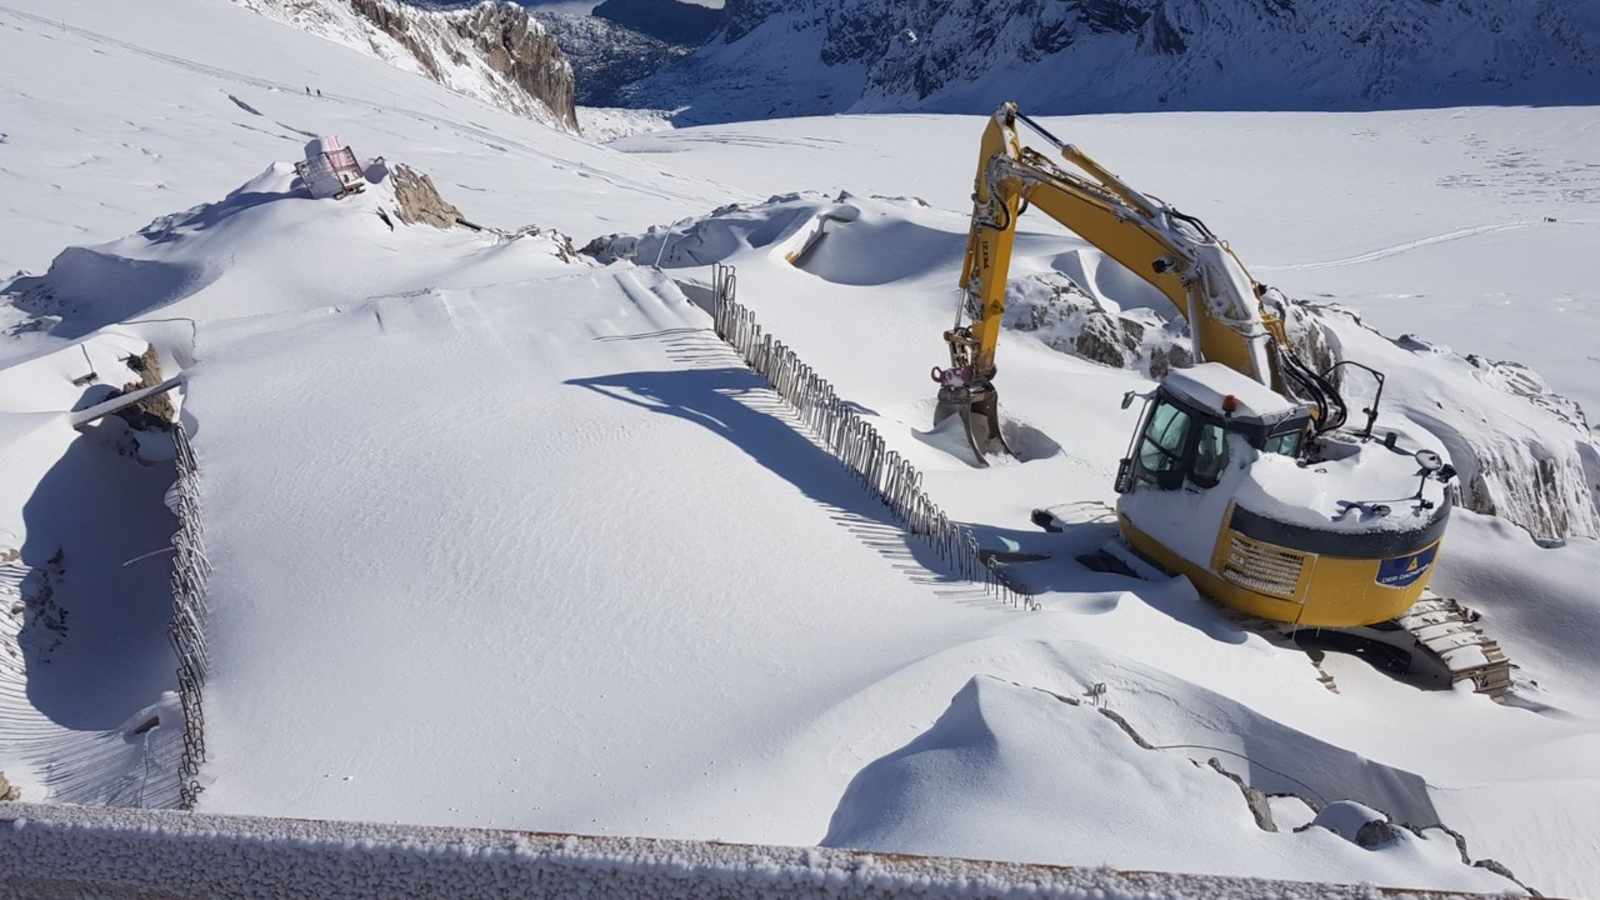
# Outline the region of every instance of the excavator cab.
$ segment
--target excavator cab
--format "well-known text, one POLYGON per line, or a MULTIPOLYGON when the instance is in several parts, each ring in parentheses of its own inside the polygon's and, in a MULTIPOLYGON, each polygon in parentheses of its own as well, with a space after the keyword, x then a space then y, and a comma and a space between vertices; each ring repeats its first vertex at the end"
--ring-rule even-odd
MULTIPOLYGON (((1214 389, 1203 388, 1190 376, 1169 377, 1148 397, 1129 455, 1121 460, 1115 487, 1119 494, 1132 490, 1135 484, 1157 490, 1208 490, 1218 485, 1229 462, 1238 454, 1230 450, 1228 436, 1233 433, 1254 450, 1298 459, 1309 446, 1307 438, 1312 429, 1312 408, 1261 390, 1258 384, 1218 365, 1212 378, 1246 393, 1258 406, 1249 406, 1234 393, 1218 395, 1214 389)), ((1137 394, 1131 392, 1124 397, 1123 408, 1129 408, 1137 394)))

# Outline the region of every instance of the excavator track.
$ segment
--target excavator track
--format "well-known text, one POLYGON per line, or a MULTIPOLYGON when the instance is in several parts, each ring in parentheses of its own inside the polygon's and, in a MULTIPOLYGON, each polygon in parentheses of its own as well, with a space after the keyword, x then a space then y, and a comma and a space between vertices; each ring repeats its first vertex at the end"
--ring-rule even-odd
MULTIPOLYGON (((1418 601, 1400 617, 1375 626, 1346 629, 1307 629, 1243 614, 1221 607, 1233 623, 1258 633, 1285 638, 1307 648, 1318 648, 1353 653, 1379 668, 1401 676, 1414 673, 1437 675, 1436 682, 1471 682, 1475 691, 1501 701, 1512 685, 1512 663, 1507 654, 1479 625, 1479 614, 1456 601, 1426 590, 1418 601), (1417 655, 1424 656, 1428 663, 1418 663, 1417 655)), ((1160 570, 1119 537, 1096 552, 1079 557, 1079 562, 1096 571, 1146 578, 1144 565, 1160 570)), ((1337 693, 1332 677, 1318 667, 1320 682, 1337 693)), ((1055 516, 1045 513, 1042 517, 1060 525, 1055 516)))
POLYGON ((1395 620, 1427 653, 1437 659, 1450 673, 1453 682, 1471 680, 1476 692, 1486 694, 1497 700, 1502 698, 1511 685, 1511 662, 1501 647, 1477 625, 1478 614, 1462 606, 1455 599, 1441 597, 1428 590, 1406 613, 1395 620))
MULTIPOLYGON (((1394 675, 1427 681, 1437 685, 1469 682, 1476 692, 1501 701, 1511 686, 1512 663, 1502 648, 1478 625, 1479 615, 1455 600, 1427 591, 1406 613, 1392 620, 1367 627, 1328 629, 1307 629, 1247 616, 1234 617, 1238 624, 1256 631, 1283 635, 1309 651, 1314 648, 1353 654, 1394 675)), ((1330 677, 1324 684, 1332 689, 1330 677)))

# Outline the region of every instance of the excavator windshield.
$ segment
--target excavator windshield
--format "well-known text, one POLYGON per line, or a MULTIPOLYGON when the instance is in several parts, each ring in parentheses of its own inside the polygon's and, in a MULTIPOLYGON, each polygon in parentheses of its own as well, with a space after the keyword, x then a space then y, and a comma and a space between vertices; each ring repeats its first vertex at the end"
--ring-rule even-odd
POLYGON ((1162 490, 1175 490, 1188 482, 1202 489, 1217 486, 1230 460, 1228 440, 1229 423, 1223 418, 1189 407, 1169 396, 1160 396, 1154 403, 1145 419, 1134 461, 1133 476, 1137 481, 1162 490))

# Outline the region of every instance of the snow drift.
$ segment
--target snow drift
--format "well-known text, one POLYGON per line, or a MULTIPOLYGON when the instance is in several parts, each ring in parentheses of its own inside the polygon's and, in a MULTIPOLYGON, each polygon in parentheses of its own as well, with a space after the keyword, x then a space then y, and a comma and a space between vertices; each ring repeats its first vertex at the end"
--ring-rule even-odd
POLYGON ((822 844, 887 852, 942 853, 1022 861, 1052 858, 1066 846, 1078 858, 1113 867, 1155 868, 1232 875, 1237 864, 1253 875, 1307 877, 1320 881, 1359 881, 1487 892, 1515 890, 1517 885, 1487 870, 1464 865, 1453 839, 1441 830, 1395 830, 1387 841, 1370 848, 1324 827, 1279 831, 1260 796, 1252 801, 1225 771, 1149 747, 1118 718, 1074 700, 980 676, 967 683, 932 727, 906 746, 870 764, 849 784, 822 844), (1124 836, 1133 829, 1145 834, 1136 844, 1124 836))

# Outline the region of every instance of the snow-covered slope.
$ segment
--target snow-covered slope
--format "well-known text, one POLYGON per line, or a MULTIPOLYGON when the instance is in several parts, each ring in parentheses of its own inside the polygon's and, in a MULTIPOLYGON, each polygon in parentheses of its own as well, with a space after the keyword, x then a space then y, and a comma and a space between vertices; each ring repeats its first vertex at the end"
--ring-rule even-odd
MULTIPOLYGON (((0 70, 4 184, 3 252, 33 273, 7 283, 7 316, 27 330, 0 348, 0 556, 51 576, 54 548, 67 547, 55 596, 74 610, 57 656, 77 677, 55 679, 10 632, 59 621, 36 599, 1 625, 0 718, 0 765, 32 798, 162 805, 176 725, 162 708, 172 666, 152 616, 173 522, 156 489, 171 476, 122 429, 80 438, 65 415, 125 382, 146 349, 187 380, 180 402, 200 459, 212 587, 204 809, 986 853, 1047 861, 1517 890, 1493 859, 1531 888, 1577 896, 1600 891, 1600 706, 1592 695, 1600 624, 1591 584, 1600 546, 1572 526, 1566 545, 1541 547, 1505 519, 1455 512, 1437 583, 1478 610, 1520 667, 1512 705, 1397 680, 1340 653, 1321 660, 1238 627, 1180 580, 1142 580, 1089 571, 1074 559, 1112 534, 1104 505, 1132 423, 1121 393, 1149 387, 1150 348, 1177 346, 1182 328, 1071 235, 1030 224, 1015 274, 1041 321, 1002 337, 1004 403, 1027 461, 974 471, 925 431, 966 230, 976 117, 847 117, 689 130, 624 140, 625 154, 484 105, 366 56, 215 0, 173 0, 170 21, 86 1, 0 0, 0 70), (714 259, 739 266, 740 297, 922 472, 929 496, 996 550, 1041 610, 1001 608, 942 569, 709 333, 707 315, 684 298, 714 259), (341 131, 361 153, 418 164, 474 222, 552 226, 640 261, 576 258, 562 237, 397 224, 388 180, 341 201, 309 199, 289 174, 304 134, 341 131), (1051 284, 1065 284, 1151 336, 1121 367, 1083 359, 1087 314, 1050 319, 1051 284), (1058 536, 1030 524, 1033 507, 1050 507, 1074 526, 1058 536), (784 258, 824 228, 801 268, 784 258), (761 200, 792 187, 836 189, 761 200)), ((1425 339, 1390 341, 1337 312, 1325 317, 1344 350, 1382 356, 1392 380, 1379 422, 1454 429, 1523 462, 1584 460, 1572 410, 1503 358, 1544 370, 1557 394, 1581 391, 1594 299, 1592 109, 1346 115, 1087 117, 1049 122, 1139 184, 1204 215, 1265 276, 1303 297, 1349 303, 1382 335, 1415 330, 1425 339)), ((1550 490, 1490 498, 1537 504, 1550 490)))
MULTIPOLYGON (((188 377, 182 408, 200 456, 212 573, 205 810, 807 843, 846 819, 865 830, 836 833, 837 842, 995 854, 958 836, 898 842, 847 791, 874 758, 893 754, 957 698, 947 717, 967 714, 966 681, 989 673, 1074 697, 1090 676, 1114 682, 1113 707, 1162 744, 1196 743, 1263 788, 1306 792, 1312 805, 1347 797, 1422 829, 1439 823, 1429 791, 1415 775, 1362 760, 1401 752, 1389 739, 1355 739, 1355 754, 1298 733, 1333 704, 1300 654, 1253 638, 1218 640, 1227 626, 1181 583, 1115 588, 1067 571, 1042 597, 1055 611, 1028 616, 955 581, 899 534, 878 503, 805 436, 799 422, 706 329, 707 317, 661 272, 557 256, 543 237, 514 239, 382 224, 386 184, 339 203, 295 197, 288 174, 270 170, 233 195, 258 198, 249 208, 171 221, 151 255, 233 257, 224 276, 162 310, 197 323, 159 338, 188 377), (334 247, 385 296, 334 305, 299 280, 290 259, 323 269, 310 247, 334 247), (1272 709, 1263 715, 1207 692, 1226 689, 1272 709), (446 268, 397 267, 375 279, 393 253, 446 268), (1245 688, 1242 675, 1276 672, 1273 689, 1245 688), (1092 645, 1074 645, 1095 609, 1101 622, 1092 645)), ((1110 769, 1134 768, 1147 787, 1141 806, 1190 822, 1226 820, 1241 839, 1189 846, 1115 827, 1117 854, 1084 840, 1013 846, 1007 858, 1459 888, 1516 888, 1514 881, 1469 865, 1443 831, 1401 832, 1375 851, 1326 830, 1276 837, 1260 828, 1230 776, 1140 744, 1103 718, 1046 719, 1036 729, 1080 735, 1110 769)), ((948 490, 964 476, 897 426, 893 394, 865 391, 876 420, 948 490)), ((1043 777, 1053 754, 1033 732, 999 727, 1005 757, 1023 760, 988 777, 1043 777)), ((1074 816, 1117 805, 1117 785, 1089 771, 1074 816)), ((926 223, 887 204, 893 243, 909 253, 926 223)), ((924 277, 911 272, 879 284, 886 301, 921 319, 906 290, 924 277)), ((1098 439, 1039 461, 1051 469, 1098 463, 1098 439)), ((815 256, 828 285, 869 269, 846 255, 815 256)), ((767 216, 774 248, 803 235, 806 216, 767 216)), ((974 828, 999 812, 909 801, 925 817, 965 811, 974 828)), ((1043 349, 1031 364, 1062 376, 1085 365, 1043 349)), ((1457 759, 1428 777, 1448 784, 1479 763, 1457 759)), ((771 273, 745 261, 751 294, 772 290, 771 273)), ((828 354, 853 391, 864 371, 828 354)), ((1485 701, 1470 707, 1474 720, 1507 713, 1485 701)), ((1347 724, 1332 732, 1342 744, 1361 732, 1347 724)), ((1523 735, 1549 740, 1543 721, 1523 735)))
MULTIPOLYGON (((1004 405, 1026 462, 974 471, 927 429, 933 403, 925 369, 939 360, 938 334, 947 326, 966 233, 966 214, 929 208, 912 199, 784 195, 754 207, 731 207, 643 235, 599 240, 590 248, 693 272, 715 260, 738 265, 741 301, 753 306, 763 323, 873 414, 889 445, 923 469, 929 493, 961 520, 980 524, 987 547, 1050 559, 1009 566, 1010 576, 1038 594, 1049 618, 1030 630, 1039 639, 1056 627, 1187 682, 1160 688, 1133 674, 1111 701, 1143 734, 1171 709, 1198 710, 1196 687, 1218 692, 1320 740, 1417 774, 1430 785, 1428 802, 1451 827, 1466 818, 1471 854, 1495 857, 1542 889, 1577 890, 1600 873, 1538 849, 1557 832, 1588 834, 1589 775, 1567 777, 1600 736, 1593 727, 1594 704, 1571 678, 1591 677, 1593 662, 1578 662, 1574 648, 1600 641, 1600 619, 1582 571, 1600 566, 1600 543, 1577 536, 1541 557, 1530 539, 1514 555, 1504 551, 1505 536, 1486 533, 1472 513, 1461 510, 1446 537, 1442 571, 1462 559, 1461 579, 1440 581, 1484 615, 1484 625, 1519 663, 1520 701, 1540 715, 1397 685, 1355 659, 1331 656, 1322 663, 1341 691, 1306 690, 1315 678, 1304 656, 1261 646, 1196 598, 1182 579, 1163 586, 1088 572, 1074 558, 1111 536, 1111 483, 1135 413, 1118 411, 1117 397, 1149 386, 1142 373, 1084 361, 1021 331, 1001 337, 1004 405), (1513 792, 1502 776, 1538 781, 1538 810, 1496 816, 1496 805, 1513 792), (1065 536, 1047 535, 1029 523, 1032 508, 1052 507, 1074 525, 1065 536), (825 236, 796 266, 786 261, 826 219, 825 236), (1519 581, 1512 573, 1523 560, 1541 567, 1542 578, 1519 581), (1527 761, 1516 777, 1504 768, 1513 757, 1527 761), (1574 802, 1555 799, 1560 791, 1574 791, 1574 802)), ((1462 360, 1396 347, 1354 324, 1351 330, 1393 350, 1380 360, 1392 378, 1379 422, 1425 430, 1439 400, 1475 439, 1490 441, 1500 434, 1555 447, 1576 437, 1560 420, 1517 421, 1546 411, 1523 397, 1487 386, 1462 360)), ((1262 732, 1225 714, 1181 714, 1164 736, 1145 735, 1151 744, 1233 745, 1253 762, 1313 782, 1305 745, 1280 757, 1255 742, 1262 732)), ((1071 650, 1048 652, 1048 666, 1019 665, 1012 650, 985 653, 987 672, 1075 698, 1127 662, 1091 663, 1075 675, 1071 650)), ((1083 268, 1081 244, 1061 235, 1030 231, 1019 238, 1014 276, 1083 268)), ((944 807, 919 807, 839 834, 897 836, 872 846, 919 850, 944 807)), ((1393 799, 1362 801, 1416 826, 1393 799)), ((1317 793, 1358 798, 1350 778, 1337 777, 1338 788, 1317 793)), ((1005 790, 1027 795, 1031 782, 1021 778, 1005 790)), ((965 843, 972 833, 954 828, 941 833, 965 843)), ((915 794, 930 805, 947 790, 915 794)), ((1115 278, 1098 285, 1117 296, 1115 278)))
POLYGON ((485 105, 422 78, 224 2, 176 0, 159 19, 85 0, 45 2, 0 3, 0 132, 0 211, 7 227, 0 245, 0 271, 8 277, 20 269, 38 276, 66 246, 101 243, 134 232, 156 217, 217 200, 274 160, 297 160, 308 136, 341 134, 363 160, 383 154, 434 174, 442 191, 480 223, 510 229, 532 223, 578 235, 648 224, 722 202, 727 190, 698 178, 675 178, 659 160, 642 160, 609 152, 571 135, 485 105), (305 97, 304 88, 320 84, 324 97, 305 97))
POLYGON ((689 106, 681 120, 694 123, 840 112, 902 111, 983 112, 1008 99, 1041 113, 1186 109, 1361 109, 1496 103, 1590 103, 1600 100, 1600 11, 1585 0, 1466 0, 1449 3, 1383 0, 1331 3, 1284 0, 1006 0, 1002 2, 901 4, 875 0, 728 0, 726 28, 692 57, 628 88, 633 105, 667 108, 689 106))
MULTIPOLYGON (((400 0, 233 0, 241 6, 272 17, 412 73, 423 75, 457 92, 547 124, 577 131, 573 68, 542 24, 518 5, 504 0, 441 4, 438 10, 400 0)), ((344 86, 318 84, 311 88, 342 91, 344 86)))

